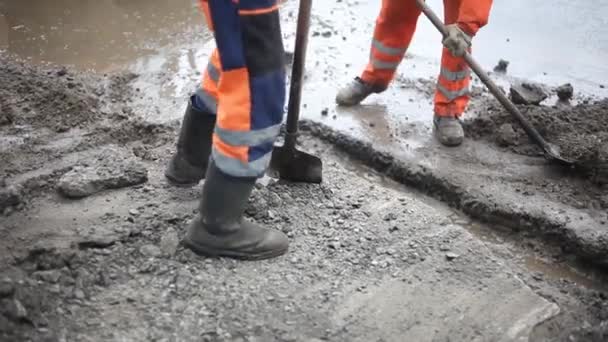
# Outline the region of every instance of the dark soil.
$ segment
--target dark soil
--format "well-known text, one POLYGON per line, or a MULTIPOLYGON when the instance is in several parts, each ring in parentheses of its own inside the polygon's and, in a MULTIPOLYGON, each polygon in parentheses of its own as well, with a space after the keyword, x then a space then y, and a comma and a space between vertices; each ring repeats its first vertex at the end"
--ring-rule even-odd
POLYGON ((99 120, 102 114, 99 96, 105 92, 101 80, 96 77, 79 73, 73 73, 62 67, 36 68, 22 62, 18 62, 0 54, 0 106, 4 118, 9 118, 11 123, 18 125, 27 124, 51 129, 56 132, 64 132, 72 128, 83 128, 92 122, 99 120))
MULTIPOLYGON (((608 183, 608 130, 608 98, 592 104, 581 104, 576 106, 564 108, 557 108, 541 106, 519 106, 522 113, 547 141, 558 146, 562 156, 575 162, 580 169, 583 175, 598 184, 608 183)), ((484 139, 495 142, 498 146, 504 146, 516 153, 533 156, 542 156, 539 148, 533 144, 518 123, 499 104, 492 102, 486 109, 473 119, 466 120, 464 124, 466 135, 474 139, 484 139), (514 130, 516 134, 503 134, 505 124, 509 124, 514 130)))

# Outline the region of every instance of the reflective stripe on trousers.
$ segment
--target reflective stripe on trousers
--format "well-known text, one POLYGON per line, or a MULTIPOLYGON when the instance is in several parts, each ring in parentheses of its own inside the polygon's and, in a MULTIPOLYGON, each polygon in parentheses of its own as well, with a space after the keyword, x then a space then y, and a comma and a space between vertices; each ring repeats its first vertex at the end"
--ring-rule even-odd
MULTIPOLYGON (((382 0, 382 7, 379 15, 376 20, 370 54, 370 60, 360 77, 368 84, 388 86, 394 77, 397 69, 413 37, 421 11, 415 1, 382 0)), ((458 116, 463 113, 468 103, 470 73, 463 60, 452 55, 444 49, 441 63, 442 69, 438 81, 435 97, 435 114, 447 116, 458 116)), ((455 23, 462 14, 476 18, 475 22, 486 23, 491 1, 485 0, 477 2, 467 3, 461 0, 444 0, 444 21, 446 25, 455 23)))
POLYGON ((211 112, 217 113, 217 121, 213 137, 212 157, 216 166, 223 172, 231 176, 251 178, 263 176, 269 163, 274 142, 279 134, 285 100, 284 52, 279 23, 277 2, 272 0, 252 0, 246 1, 208 0, 206 9, 213 28, 217 48, 212 55, 204 73, 201 85, 196 91, 196 95, 211 112))
POLYGON ((380 41, 374 38, 372 41, 372 45, 370 53, 370 64, 377 69, 381 69, 396 70, 404 56, 408 46, 402 47, 390 47, 384 44, 380 41))
POLYGON ((370 84, 386 87, 392 80, 398 67, 403 59, 414 34, 418 18, 420 14, 420 10, 415 1, 411 0, 404 1, 398 0, 382 0, 382 6, 381 11, 377 19, 370 51, 369 62, 361 76, 361 79, 370 84))
POLYGON ((447 49, 443 49, 441 64, 441 68, 438 79, 436 89, 434 102, 435 102, 434 110, 436 115, 443 116, 453 116, 458 117, 462 115, 468 104, 470 91, 469 87, 471 75, 469 67, 462 58, 453 56, 447 49))
POLYGON ((453 101, 459 97, 469 95, 469 88, 465 86, 465 87, 458 90, 456 90, 452 91, 447 89, 439 83, 437 85, 437 91, 443 95, 449 102, 453 101))
POLYGON ((200 102, 204 104, 205 108, 200 108, 200 109, 213 114, 217 114, 218 98, 218 86, 221 74, 221 65, 217 48, 213 50, 213 51, 210 57, 206 68, 203 74, 202 81, 199 87, 195 90, 195 94, 200 102))

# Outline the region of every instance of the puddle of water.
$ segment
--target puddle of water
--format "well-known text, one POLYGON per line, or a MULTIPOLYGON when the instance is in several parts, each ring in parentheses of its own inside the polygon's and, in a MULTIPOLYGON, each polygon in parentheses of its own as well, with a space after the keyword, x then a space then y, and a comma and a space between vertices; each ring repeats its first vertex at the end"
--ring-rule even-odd
POLYGON ((141 57, 156 53, 157 47, 173 41, 178 34, 202 29, 203 22, 202 17, 195 6, 196 2, 191 0, 49 0, 0 0, 0 48, 35 63, 42 63, 46 62, 71 65, 83 69, 93 69, 99 71, 108 71, 123 68, 127 64, 141 57))
MULTIPOLYGON (((608 288, 605 275, 600 274, 596 269, 577 262, 565 262, 559 263, 551 262, 535 254, 531 251, 526 251, 516 247, 512 252, 517 253, 517 258, 528 271, 533 272, 540 272, 545 279, 556 280, 564 279, 586 288, 605 292, 608 288)), ((490 228, 473 221, 459 213, 455 213, 449 218, 455 223, 461 225, 474 235, 484 241, 492 244, 499 245, 509 244, 513 240, 512 235, 507 228, 496 227, 490 228)))
POLYGON ((604 292, 608 290, 605 280, 603 281, 597 280, 605 278, 605 276, 598 275, 596 271, 585 269, 584 266, 579 265, 577 270, 572 265, 564 264, 556 264, 547 262, 540 258, 531 255, 527 255, 523 258, 526 268, 532 271, 541 272, 545 278, 556 280, 566 279, 578 285, 591 289, 604 292))

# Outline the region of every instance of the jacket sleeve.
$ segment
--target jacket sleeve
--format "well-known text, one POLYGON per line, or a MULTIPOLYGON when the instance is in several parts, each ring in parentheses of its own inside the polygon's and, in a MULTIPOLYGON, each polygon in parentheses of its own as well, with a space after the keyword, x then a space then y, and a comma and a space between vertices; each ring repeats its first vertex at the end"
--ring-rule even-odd
POLYGON ((489 17, 492 4, 492 0, 462 0, 459 10, 458 18, 457 22, 460 28, 468 34, 473 36, 477 33, 479 29, 487 24, 489 17))

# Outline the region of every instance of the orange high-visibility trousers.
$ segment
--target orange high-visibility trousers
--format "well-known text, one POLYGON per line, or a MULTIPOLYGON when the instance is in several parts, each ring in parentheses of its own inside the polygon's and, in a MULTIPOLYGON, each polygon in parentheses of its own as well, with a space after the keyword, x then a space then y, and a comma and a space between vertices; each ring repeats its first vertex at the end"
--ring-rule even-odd
POLYGON ((196 91, 193 102, 195 107, 203 112, 218 115, 214 131, 211 157, 216 166, 224 173, 232 177, 255 178, 263 176, 269 164, 274 142, 279 134, 283 115, 285 99, 285 84, 284 53, 278 12, 279 4, 277 0, 198 0, 209 27, 214 33, 216 46, 210 57, 200 85, 196 91))
MULTIPOLYGON (((421 11, 414 0, 383 0, 380 14, 377 19, 371 49, 369 62, 361 76, 362 80, 368 83, 385 87, 391 82, 399 65, 405 54, 414 34, 421 11)), ((453 56, 447 49, 443 48, 441 63, 441 68, 438 78, 434 100, 435 114, 442 116, 461 116, 465 110, 469 100, 469 93, 470 71, 465 61, 461 58, 453 56)), ((491 6, 493 0, 444 0, 445 25, 456 23, 469 35, 474 36, 478 30, 487 23, 491 6)))

